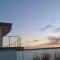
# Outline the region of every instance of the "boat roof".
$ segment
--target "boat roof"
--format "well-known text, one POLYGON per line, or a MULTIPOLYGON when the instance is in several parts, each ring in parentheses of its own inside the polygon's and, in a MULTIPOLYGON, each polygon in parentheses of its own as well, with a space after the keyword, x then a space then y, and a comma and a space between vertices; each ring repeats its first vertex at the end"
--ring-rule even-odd
POLYGON ((12 26, 12 23, 10 23, 0 22, 0 26, 12 26))

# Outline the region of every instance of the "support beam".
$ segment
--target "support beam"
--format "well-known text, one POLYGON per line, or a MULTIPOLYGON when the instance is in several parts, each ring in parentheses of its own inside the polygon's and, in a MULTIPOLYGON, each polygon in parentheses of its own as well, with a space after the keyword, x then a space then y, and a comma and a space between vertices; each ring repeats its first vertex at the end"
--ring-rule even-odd
POLYGON ((3 41, 2 32, 2 28, 0 28, 0 47, 4 46, 3 45, 3 41))

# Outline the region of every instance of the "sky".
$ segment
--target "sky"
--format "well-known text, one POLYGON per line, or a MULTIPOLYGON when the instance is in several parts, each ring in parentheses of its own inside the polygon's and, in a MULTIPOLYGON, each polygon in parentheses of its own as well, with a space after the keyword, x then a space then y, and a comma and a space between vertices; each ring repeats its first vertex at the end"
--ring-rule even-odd
POLYGON ((26 44, 29 43, 31 44, 29 45, 42 44, 47 42, 50 40, 48 40, 51 35, 52 39, 54 36, 56 38, 60 36, 60 0, 0 0, 0 22, 5 22, 12 23, 12 31, 7 35, 17 35, 22 37, 22 41, 26 43, 23 43, 24 45, 28 45, 30 44, 26 44), (36 42, 38 43, 35 43, 36 42))

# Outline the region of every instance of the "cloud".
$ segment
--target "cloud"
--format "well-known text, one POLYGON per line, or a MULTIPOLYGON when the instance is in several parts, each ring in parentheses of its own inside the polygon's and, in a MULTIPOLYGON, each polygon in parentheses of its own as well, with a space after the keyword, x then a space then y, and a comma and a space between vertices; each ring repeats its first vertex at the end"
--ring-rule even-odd
POLYGON ((54 32, 60 32, 60 27, 59 27, 55 29, 54 32))
POLYGON ((40 41, 38 40, 32 40, 35 41, 40 41))
POLYGON ((49 35, 48 40, 52 41, 56 39, 56 37, 50 36, 49 35))
POLYGON ((60 37, 48 37, 48 40, 50 40, 49 44, 58 44, 60 41, 60 37))
POLYGON ((40 29, 40 31, 44 31, 53 27, 55 26, 51 25, 46 25, 46 26, 40 29))

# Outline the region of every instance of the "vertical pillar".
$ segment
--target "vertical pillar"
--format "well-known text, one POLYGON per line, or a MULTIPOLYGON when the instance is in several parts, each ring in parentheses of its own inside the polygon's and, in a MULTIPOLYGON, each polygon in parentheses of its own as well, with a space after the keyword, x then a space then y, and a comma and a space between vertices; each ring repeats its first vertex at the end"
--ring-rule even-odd
POLYGON ((19 39, 18 37, 20 36, 17 36, 17 43, 17 47, 21 47, 21 35, 19 39))
POLYGON ((0 28, 0 47, 4 46, 3 45, 2 40, 3 40, 2 33, 2 28, 0 28))
POLYGON ((10 35, 9 37, 9 48, 10 46, 10 35))

